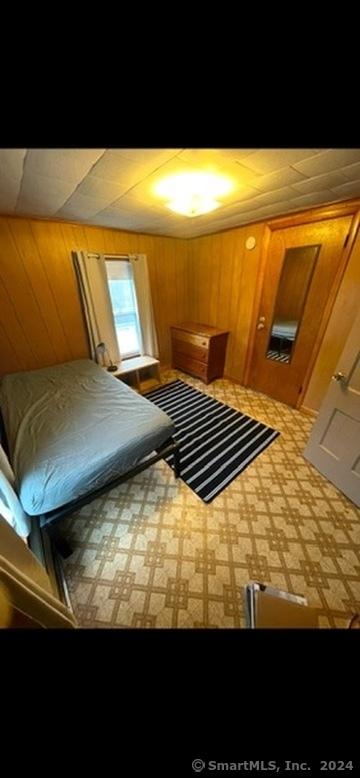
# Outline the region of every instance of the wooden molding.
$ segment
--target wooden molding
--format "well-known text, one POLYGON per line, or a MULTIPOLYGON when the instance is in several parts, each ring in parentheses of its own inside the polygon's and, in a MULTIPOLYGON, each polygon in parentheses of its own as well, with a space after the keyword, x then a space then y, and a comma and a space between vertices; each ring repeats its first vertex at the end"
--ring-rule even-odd
POLYGON ((317 337, 303 382, 302 390, 295 408, 300 407, 307 390, 316 362, 331 314, 350 255, 354 245, 360 222, 360 210, 354 216, 350 226, 349 237, 345 246, 342 251, 341 259, 339 265, 323 315, 317 337))
POLYGON ((269 228, 265 227, 262 243, 261 254, 253 306, 249 336, 245 360, 243 381, 245 386, 249 386, 253 352, 256 335, 256 325, 259 314, 259 309, 260 305, 265 271, 271 233, 269 228))
POLYGON ((136 236, 142 236, 150 238, 159 238, 185 242, 193 240, 193 238, 178 237, 166 235, 150 233, 139 231, 131 230, 127 228, 119 227, 113 227, 96 224, 85 221, 74 221, 53 216, 49 217, 43 216, 26 216, 18 214, 13 214, 1 213, 0 218, 17 220, 31 222, 42 222, 53 223, 59 225, 67 225, 78 227, 94 228, 96 230, 103 230, 116 233, 124 233, 136 236))
POLYGON ((305 211, 301 211, 290 214, 288 216, 278 217, 271 219, 266 222, 271 231, 313 222, 331 219, 351 214, 355 214, 360 208, 360 198, 334 203, 305 211))
MULTIPOLYGON (((230 374, 227 373, 223 375, 223 379, 228 380, 237 385, 243 386, 245 388, 243 381, 230 375, 230 374)), ((217 380, 222 380, 220 379, 219 379, 217 380)))

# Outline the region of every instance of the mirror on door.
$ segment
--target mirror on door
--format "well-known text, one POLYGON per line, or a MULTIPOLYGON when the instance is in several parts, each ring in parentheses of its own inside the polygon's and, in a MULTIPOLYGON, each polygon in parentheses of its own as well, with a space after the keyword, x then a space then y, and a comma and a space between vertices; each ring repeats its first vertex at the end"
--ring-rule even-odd
POLYGON ((267 358, 285 363, 290 363, 296 338, 301 322, 307 295, 321 245, 312 245, 286 249, 279 285, 277 292, 274 313, 266 355, 267 358))

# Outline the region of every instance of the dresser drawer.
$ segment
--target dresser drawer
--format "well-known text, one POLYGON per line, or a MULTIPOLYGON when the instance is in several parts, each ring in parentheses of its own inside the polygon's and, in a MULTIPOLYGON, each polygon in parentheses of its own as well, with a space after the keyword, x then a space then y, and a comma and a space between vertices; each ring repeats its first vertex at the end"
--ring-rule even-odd
POLYGON ((227 338, 229 332, 203 323, 185 321, 171 325, 172 366, 199 378, 207 384, 214 379, 222 376, 224 371, 227 338))
POLYGON ((181 352, 175 351, 173 353, 173 367, 178 368, 201 378, 206 379, 208 367, 206 363, 196 360, 181 352))
POLYGON ((209 338, 205 336, 202 336, 180 330, 176 329, 172 329, 172 335, 173 341, 181 341, 184 343, 188 343, 198 347, 208 349, 209 345, 209 338))
POLYGON ((180 353, 198 361, 207 363, 209 355, 209 349, 201 346, 196 345, 190 342, 173 337, 172 343, 172 347, 174 352, 180 353))

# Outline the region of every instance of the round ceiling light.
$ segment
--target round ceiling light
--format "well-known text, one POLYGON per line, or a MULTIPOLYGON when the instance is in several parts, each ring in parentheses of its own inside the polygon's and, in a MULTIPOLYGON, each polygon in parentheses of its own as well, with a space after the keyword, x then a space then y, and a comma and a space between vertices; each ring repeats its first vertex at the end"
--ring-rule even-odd
POLYGON ((154 190, 155 194, 166 201, 166 206, 177 213, 192 217, 212 211, 223 204, 216 198, 226 195, 232 190, 233 186, 231 180, 224 176, 213 173, 209 173, 198 171, 192 172, 184 172, 164 178, 155 185, 154 190))

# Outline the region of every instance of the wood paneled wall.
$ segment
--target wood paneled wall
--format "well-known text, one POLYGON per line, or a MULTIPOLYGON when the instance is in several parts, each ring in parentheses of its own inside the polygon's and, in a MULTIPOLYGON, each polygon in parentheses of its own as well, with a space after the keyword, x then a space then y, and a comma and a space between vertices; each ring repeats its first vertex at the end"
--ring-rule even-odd
POLYGON ((157 237, 83 225, 28 219, 0 217, 0 374, 42 367, 69 360, 88 356, 88 347, 76 281, 70 254, 71 250, 87 250, 102 253, 147 253, 150 278, 159 344, 161 363, 171 364, 169 326, 173 322, 188 318, 187 271, 187 240, 157 237))
MULTIPOLYGON (((267 228, 264 224, 251 225, 208 236, 186 240, 145 235, 85 225, 18 218, 0 217, 0 374, 39 367, 88 356, 88 348, 76 280, 70 256, 71 249, 110 253, 146 253, 149 261, 149 271, 162 365, 171 365, 169 326, 186 319, 230 330, 224 375, 242 382, 259 279, 261 253, 267 228), (250 234, 256 237, 256 247, 251 250, 246 250, 245 243, 250 234)), ((304 401, 304 407, 318 410, 342 350, 360 299, 360 238, 358 234, 332 313, 304 401)))
POLYGON ((193 239, 189 243, 189 310, 190 320, 230 330, 225 367, 225 375, 242 383, 244 376, 244 370, 260 264, 260 260, 265 224, 257 224, 238 228, 225 232, 193 239), (246 249, 245 242, 250 235, 256 237, 256 247, 251 250, 246 249))
POLYGON ((360 308, 360 232, 358 232, 332 311, 303 403, 304 408, 317 411, 320 407, 328 388, 355 318, 360 308))

